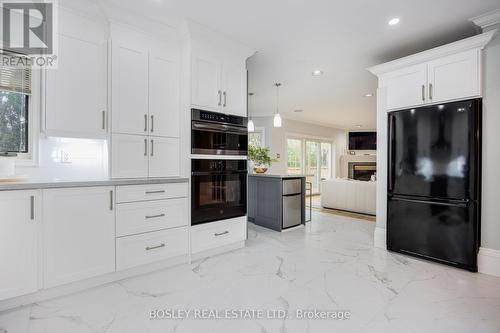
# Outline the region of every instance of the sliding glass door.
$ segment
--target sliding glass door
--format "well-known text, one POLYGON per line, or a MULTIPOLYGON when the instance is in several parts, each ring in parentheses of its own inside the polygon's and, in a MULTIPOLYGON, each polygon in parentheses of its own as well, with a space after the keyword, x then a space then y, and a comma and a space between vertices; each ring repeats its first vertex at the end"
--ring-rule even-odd
POLYGON ((328 179, 332 177, 332 142, 314 139, 298 138, 288 138, 287 141, 288 163, 288 174, 307 174, 307 181, 311 182, 313 186, 313 193, 320 193, 320 184, 322 179, 328 179))

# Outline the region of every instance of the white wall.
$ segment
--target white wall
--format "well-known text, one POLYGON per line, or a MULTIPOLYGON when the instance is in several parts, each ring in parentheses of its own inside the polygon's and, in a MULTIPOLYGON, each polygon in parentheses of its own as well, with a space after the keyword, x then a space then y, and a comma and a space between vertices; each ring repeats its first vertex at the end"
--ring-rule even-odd
MULTIPOLYGON (((500 157, 500 153, 498 127, 500 123, 500 35, 498 32, 493 40, 485 48, 483 61, 484 67, 484 87, 483 110, 483 143, 482 150, 483 158, 482 181, 482 217, 481 240, 481 247, 498 250, 500 250, 500 207, 499 203, 500 195, 500 177, 499 173, 500 157)), ((500 32, 500 24, 484 30, 497 28, 500 32)))
POLYGON ((273 163, 270 169, 271 173, 287 174, 287 147, 286 142, 287 136, 297 136, 309 138, 315 138, 326 139, 333 142, 335 151, 335 159, 333 167, 335 171, 335 177, 339 176, 340 170, 339 157, 345 153, 346 149, 346 130, 316 125, 283 118, 283 126, 280 128, 273 128, 273 117, 253 117, 255 127, 265 127, 265 136, 266 146, 270 148, 271 157, 276 158, 279 153, 280 157, 277 162, 273 163))

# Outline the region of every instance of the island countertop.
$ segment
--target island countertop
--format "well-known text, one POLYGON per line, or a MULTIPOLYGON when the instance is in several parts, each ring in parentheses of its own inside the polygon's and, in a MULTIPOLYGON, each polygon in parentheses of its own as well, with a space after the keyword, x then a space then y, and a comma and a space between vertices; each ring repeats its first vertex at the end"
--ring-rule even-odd
POLYGON ((0 182, 0 191, 11 190, 32 190, 39 189, 60 188, 83 187, 108 186, 133 185, 163 184, 170 183, 184 183, 189 181, 189 178, 176 177, 174 178, 148 178, 126 179, 106 179, 86 180, 54 179, 32 180, 31 179, 8 182, 0 182))
POLYGON ((263 173, 265 174, 259 173, 254 173, 252 174, 248 174, 249 177, 261 177, 278 178, 282 179, 291 178, 305 178, 313 175, 307 175, 301 174, 297 175, 279 174, 271 174, 263 173))

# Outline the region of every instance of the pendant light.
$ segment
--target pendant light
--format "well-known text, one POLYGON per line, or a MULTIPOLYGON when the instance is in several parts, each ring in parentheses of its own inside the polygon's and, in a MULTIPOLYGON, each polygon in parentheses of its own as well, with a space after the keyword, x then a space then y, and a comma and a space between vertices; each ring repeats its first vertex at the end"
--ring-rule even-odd
POLYGON ((276 101, 277 99, 276 106, 276 113, 273 120, 273 126, 276 128, 282 127, 282 119, 279 113, 279 88, 281 85, 281 83, 276 83, 274 84, 276 87, 276 101))
MULTIPOLYGON (((249 98, 249 103, 248 101, 249 106, 249 110, 248 111, 249 115, 249 119, 247 125, 248 132, 254 132, 255 130, 255 126, 253 121, 250 116, 250 104, 251 98, 249 98)), ((248 93, 249 97, 251 97, 255 94, 253 93, 248 93)))

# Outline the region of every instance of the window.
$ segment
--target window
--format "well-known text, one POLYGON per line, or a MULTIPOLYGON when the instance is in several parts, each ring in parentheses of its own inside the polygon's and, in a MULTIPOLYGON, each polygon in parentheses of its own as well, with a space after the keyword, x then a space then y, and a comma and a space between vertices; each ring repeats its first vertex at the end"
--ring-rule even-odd
POLYGON ((325 140, 300 138, 287 138, 287 144, 288 164, 287 173, 292 175, 297 174, 304 174, 308 175, 307 180, 313 183, 313 191, 317 193, 319 192, 319 185, 322 179, 328 179, 332 177, 333 171, 333 160, 332 156, 333 152, 333 143, 325 140))
MULTIPOLYGON (((28 156, 31 152, 30 137, 31 133, 29 124, 30 118, 31 73, 30 67, 6 66, 4 61, 0 65, 0 153, 10 152, 14 153, 18 153, 23 156, 28 156)), ((14 57, 19 59, 20 57, 16 55, 10 55, 3 54, 3 57, 11 58, 14 57)))
POLYGON ((255 128, 255 131, 253 132, 248 133, 248 139, 249 145, 252 145, 258 147, 264 147, 265 145, 265 132, 264 128, 255 128))
POLYGON ((302 174, 302 141, 299 139, 287 139, 287 173, 292 175, 295 174, 302 174))

